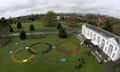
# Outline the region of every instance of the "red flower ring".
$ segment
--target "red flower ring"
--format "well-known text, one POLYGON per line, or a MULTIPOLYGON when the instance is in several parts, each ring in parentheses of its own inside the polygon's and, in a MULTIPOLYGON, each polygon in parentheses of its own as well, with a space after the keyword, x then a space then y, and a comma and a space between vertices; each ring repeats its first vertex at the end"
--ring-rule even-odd
POLYGON ((57 48, 56 49, 60 52, 66 54, 72 54, 77 53, 80 49, 80 44, 74 42, 70 40, 66 41, 64 41, 56 44, 57 46, 57 48), (67 43, 66 42, 70 44, 74 44, 78 47, 77 48, 69 52, 60 48, 60 45, 64 44, 62 43, 67 43))

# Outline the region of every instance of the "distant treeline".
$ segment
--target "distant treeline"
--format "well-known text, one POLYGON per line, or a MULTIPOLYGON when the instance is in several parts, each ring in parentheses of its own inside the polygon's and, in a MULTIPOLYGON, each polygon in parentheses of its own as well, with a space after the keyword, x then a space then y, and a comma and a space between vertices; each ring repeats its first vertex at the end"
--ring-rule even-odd
MULTIPOLYGON (((99 16, 105 17, 106 22, 107 21, 110 21, 110 24, 116 24, 120 23, 120 19, 117 18, 104 15, 88 14, 85 15, 81 14, 74 14, 77 15, 80 20, 83 21, 94 24, 96 24, 96 21, 99 16)), ((11 22, 16 22, 20 21, 21 22, 34 21, 40 21, 43 17, 45 14, 34 14, 25 16, 15 17, 14 18, 10 17, 9 19, 6 19, 11 22)), ((66 20, 67 18, 71 13, 65 13, 67 14, 63 13, 60 13, 55 15, 60 16, 60 20, 66 20)), ((72 14, 73 14, 73 13, 72 12, 72 14)))
MULTIPOLYGON (((94 14, 83 14, 69 13, 59 13, 55 15, 57 16, 56 19, 59 15, 59 21, 65 21, 65 22, 69 21, 69 23, 75 24, 75 21, 84 22, 94 25, 98 26, 96 25, 100 24, 98 22, 98 18, 101 17, 104 19, 104 23, 99 25, 102 26, 100 27, 104 27, 102 28, 111 32, 118 33, 115 31, 119 31, 115 29, 112 29, 117 27, 114 25, 119 25, 120 21, 120 19, 117 18, 104 15, 102 15, 96 14, 98 15, 94 14), (79 20, 76 20, 77 19, 79 20)), ((19 22, 21 22, 22 24, 22 22, 37 21, 42 21, 43 17, 47 14, 31 14, 33 15, 29 15, 17 17, 11 17, 7 19, 3 18, 0 19, 0 24, 5 25, 3 27, 10 24, 15 24, 19 22)), ((117 29, 119 29, 118 27, 117 29)))

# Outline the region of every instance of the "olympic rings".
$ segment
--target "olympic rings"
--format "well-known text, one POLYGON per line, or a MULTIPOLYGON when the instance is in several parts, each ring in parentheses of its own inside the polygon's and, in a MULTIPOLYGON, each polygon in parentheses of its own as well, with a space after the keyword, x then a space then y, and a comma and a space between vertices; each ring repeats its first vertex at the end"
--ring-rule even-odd
POLYGON ((65 54, 73 54, 79 51, 80 49, 80 44, 78 44, 70 40, 68 41, 64 41, 56 44, 57 46, 56 50, 57 49, 60 53, 61 52, 65 54), (64 43, 66 42, 70 44, 74 44, 78 47, 77 48, 69 52, 64 50, 60 48, 60 44, 61 45, 64 43))
POLYGON ((14 51, 11 49, 13 45, 11 46, 10 47, 9 49, 8 47, 8 52, 11 56, 11 58, 14 62, 19 63, 23 63, 27 62, 32 59, 34 59, 32 58, 36 55, 39 55, 40 60, 48 64, 56 64, 64 62, 66 62, 69 56, 68 54, 73 54, 79 51, 80 49, 80 45, 70 40, 69 41, 65 41, 57 43, 56 46, 52 46, 50 43, 44 42, 40 42, 34 43, 28 46, 24 43, 22 43, 16 42, 15 45, 21 44, 24 46, 22 47, 23 48, 17 49, 14 51), (47 59, 46 60, 44 56, 43 58, 43 54, 45 54, 52 50, 53 49, 57 48, 56 49, 56 50, 66 55, 56 61, 51 61, 47 59), (31 54, 32 54, 30 57, 20 60, 15 57, 16 52, 17 53, 19 53, 25 50, 26 50, 31 54), (64 49, 61 49, 60 46, 61 44, 66 43, 66 42, 70 44, 74 44, 78 47, 77 48, 69 52, 64 49), (33 47, 34 46, 38 45, 39 44, 44 44, 48 46, 47 49, 44 50, 40 52, 36 52, 35 48, 34 50, 33 47))
POLYGON ((48 45, 48 48, 47 49, 43 51, 38 53, 34 52, 31 51, 33 50, 28 49, 29 52, 33 54, 44 54, 49 52, 50 50, 51 52, 52 46, 50 43, 44 42, 38 42, 36 43, 35 43, 29 46, 30 47, 32 47, 39 44, 44 44, 48 45))
MULTIPOLYGON (((11 58, 14 62, 19 63, 24 63, 32 59, 35 55, 33 54, 29 57, 22 60, 20 60, 16 59, 15 54, 21 49, 16 49, 11 56, 11 58)), ((32 51, 34 52, 36 51, 32 48, 28 48, 32 51)))

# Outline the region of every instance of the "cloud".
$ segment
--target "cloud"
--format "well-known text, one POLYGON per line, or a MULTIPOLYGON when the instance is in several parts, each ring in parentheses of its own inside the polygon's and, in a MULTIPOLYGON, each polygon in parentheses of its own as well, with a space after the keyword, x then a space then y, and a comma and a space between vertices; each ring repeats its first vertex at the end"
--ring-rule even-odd
POLYGON ((61 0, 63 1, 59 0, 34 0, 36 1, 30 0, 0 0, 0 17, 4 17, 2 16, 7 17, 11 16, 14 17, 24 15, 32 14, 41 13, 45 13, 50 10, 57 12, 63 12, 67 13, 70 12, 68 13, 72 12, 73 14, 73 12, 85 14, 88 13, 103 14, 112 16, 120 18, 120 13, 119 15, 120 9, 120 1, 118 0, 61 0))

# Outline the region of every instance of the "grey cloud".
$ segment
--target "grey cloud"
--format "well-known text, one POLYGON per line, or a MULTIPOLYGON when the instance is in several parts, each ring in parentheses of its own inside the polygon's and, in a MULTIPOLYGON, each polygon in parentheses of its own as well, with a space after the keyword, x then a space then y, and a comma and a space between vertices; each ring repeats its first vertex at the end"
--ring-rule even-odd
POLYGON ((0 1, 1 5, 0 3, 0 16, 6 16, 4 17, 14 16, 18 16, 30 14, 35 13, 45 13, 50 10, 52 10, 56 12, 69 12, 84 13, 82 14, 89 13, 102 14, 118 17, 120 18, 120 13, 119 15, 120 7, 119 9, 120 3, 120 1, 118 0, 61 0, 63 1, 57 0, 5 0, 3 1, 4 2, 0 1))

